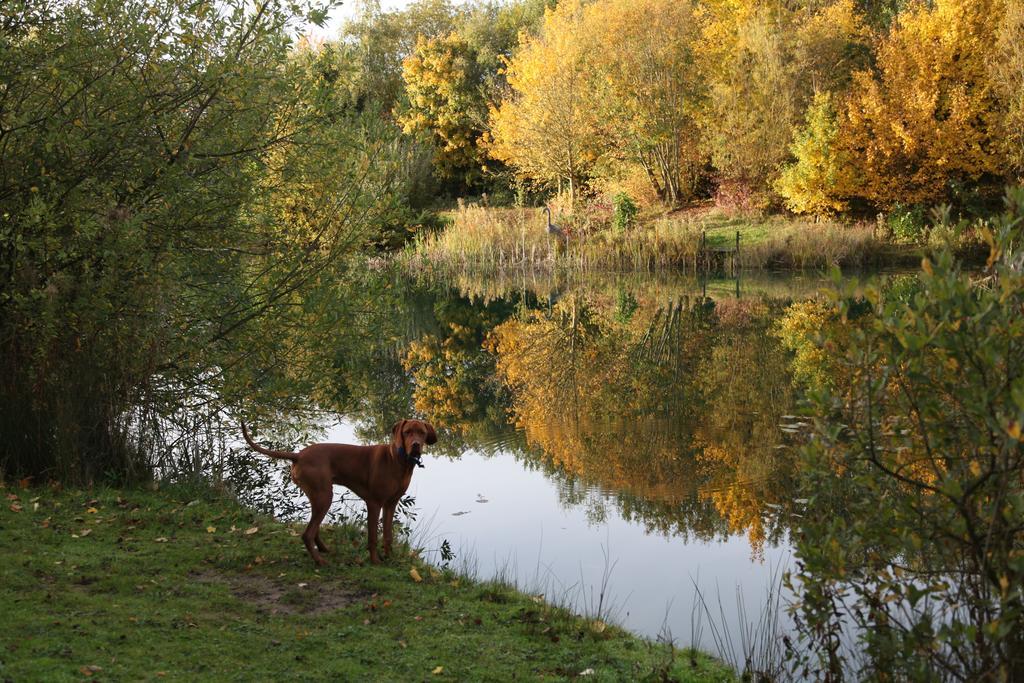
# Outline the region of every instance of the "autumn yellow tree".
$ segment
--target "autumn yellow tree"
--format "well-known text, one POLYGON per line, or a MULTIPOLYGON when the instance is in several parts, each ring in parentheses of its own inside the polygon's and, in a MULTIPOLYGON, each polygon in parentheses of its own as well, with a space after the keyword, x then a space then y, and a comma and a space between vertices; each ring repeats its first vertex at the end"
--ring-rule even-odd
POLYGON ((598 109, 609 136, 610 153, 642 167, 659 197, 671 205, 685 199, 704 160, 694 115, 705 94, 703 82, 695 66, 693 48, 699 32, 692 4, 686 0, 606 0, 587 6, 586 13, 587 32, 601 47, 592 58, 598 109))
POLYGON ((584 8, 581 0, 565 0, 553 10, 547 10, 540 34, 535 37, 523 36, 521 47, 507 65, 507 77, 511 93, 497 108, 491 108, 489 152, 494 157, 509 164, 521 178, 540 184, 568 190, 571 202, 600 154, 590 79, 592 71, 590 61, 594 45, 584 34, 584 8))
POLYGON ((487 113, 483 93, 480 87, 482 77, 473 51, 467 42, 455 33, 433 38, 420 37, 412 54, 404 59, 402 74, 409 106, 398 118, 406 133, 424 133, 430 137, 436 148, 435 167, 441 176, 469 183, 479 174, 479 164, 477 142, 484 129, 487 113))
POLYGON ((797 132, 795 140, 790 149, 796 161, 785 168, 775 184, 775 189, 785 199, 786 207, 797 213, 806 213, 821 216, 843 211, 848 207, 844 197, 853 192, 854 178, 847 153, 838 146, 839 130, 837 116, 830 93, 818 93, 807 112, 805 127, 797 132))
POLYGON ((1007 2, 1005 18, 1000 26, 991 65, 993 84, 1000 100, 1005 117, 1003 122, 1004 148, 1010 168, 1008 169, 1017 181, 1024 181, 1024 2, 1007 2))
POLYGON ((808 102, 810 98, 819 93, 831 93, 836 96, 848 90, 855 72, 866 68, 870 65, 873 43, 873 36, 854 0, 835 0, 812 13, 805 14, 795 29, 795 45, 793 53, 801 102, 808 102))
POLYGON ((800 115, 798 81, 793 58, 794 12, 779 2, 751 3, 738 0, 712 0, 702 8, 703 32, 699 45, 702 68, 710 87, 708 105, 702 112, 701 119, 714 165, 719 173, 723 192, 734 189, 744 195, 748 192, 763 196, 775 174, 786 159, 793 128, 800 115))
POLYGON ((855 73, 853 89, 841 127, 844 146, 851 151, 860 168, 860 195, 883 208, 899 202, 937 202, 947 198, 954 182, 976 183, 987 175, 1000 175, 1006 166, 1005 149, 999 134, 1001 121, 998 99, 991 85, 986 58, 993 46, 1005 7, 1002 0, 938 0, 931 6, 920 4, 900 15, 895 26, 878 47, 876 69, 855 73))

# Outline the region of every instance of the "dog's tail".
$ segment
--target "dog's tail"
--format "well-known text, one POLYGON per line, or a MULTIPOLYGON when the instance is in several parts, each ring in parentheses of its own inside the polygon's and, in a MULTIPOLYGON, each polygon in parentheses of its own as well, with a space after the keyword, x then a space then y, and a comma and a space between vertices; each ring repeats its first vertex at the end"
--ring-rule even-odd
POLYGON ((262 447, 254 442, 248 433, 244 422, 240 422, 243 436, 250 447, 258 452, 273 458, 284 459, 292 461, 296 461, 298 457, 297 453, 293 452, 273 450, 262 447))

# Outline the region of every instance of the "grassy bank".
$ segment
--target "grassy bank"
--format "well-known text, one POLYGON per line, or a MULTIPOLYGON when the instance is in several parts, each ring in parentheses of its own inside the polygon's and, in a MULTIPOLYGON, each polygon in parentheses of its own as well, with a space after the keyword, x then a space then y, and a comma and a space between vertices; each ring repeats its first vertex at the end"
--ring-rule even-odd
POLYGON ((561 248, 547 232, 544 214, 537 209, 466 206, 452 212, 446 229, 421 237, 399 257, 409 266, 419 267, 425 264, 448 268, 467 269, 521 267, 614 270, 694 269, 705 234, 707 248, 733 247, 740 233, 739 267, 751 269, 811 269, 835 266, 848 268, 917 265, 920 261, 922 250, 913 246, 894 244, 877 236, 875 226, 869 223, 814 222, 777 216, 759 217, 732 216, 713 209, 648 219, 621 233, 587 224, 571 229, 566 248, 561 248))
POLYGON ((569 679, 590 671, 584 680, 731 680, 731 673, 707 657, 639 639, 615 627, 583 619, 500 585, 474 582, 425 565, 406 550, 381 567, 367 564, 363 532, 349 527, 331 527, 324 538, 332 550, 328 567, 314 570, 297 535, 300 526, 283 524, 257 514, 214 492, 177 489, 157 492, 137 490, 54 491, 48 488, 23 489, 6 486, 0 517, 0 610, 5 616, 0 635, 0 680, 440 680, 569 679))

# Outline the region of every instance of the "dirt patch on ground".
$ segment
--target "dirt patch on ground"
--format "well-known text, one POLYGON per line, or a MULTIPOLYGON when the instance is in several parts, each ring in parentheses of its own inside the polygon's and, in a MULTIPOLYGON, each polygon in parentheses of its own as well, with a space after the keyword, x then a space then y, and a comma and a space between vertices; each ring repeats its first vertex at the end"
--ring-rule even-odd
POLYGON ((228 586, 234 595, 244 601, 255 605, 260 610, 270 614, 322 614, 345 608, 366 599, 370 594, 356 589, 339 581, 328 581, 314 580, 296 583, 252 573, 224 575, 211 570, 193 574, 197 582, 228 586))

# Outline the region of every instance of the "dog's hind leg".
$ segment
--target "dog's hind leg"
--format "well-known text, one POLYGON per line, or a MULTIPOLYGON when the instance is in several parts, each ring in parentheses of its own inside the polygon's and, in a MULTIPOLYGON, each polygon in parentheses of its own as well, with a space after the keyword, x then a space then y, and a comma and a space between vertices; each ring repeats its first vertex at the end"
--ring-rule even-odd
POLYGON ((319 529, 323 519, 330 507, 333 495, 332 486, 325 487, 306 491, 311 503, 311 518, 303 533, 302 538, 308 552, 316 564, 321 565, 327 564, 321 556, 318 549, 323 545, 319 538, 319 529))
POLYGON ((316 535, 314 541, 316 546, 320 553, 329 554, 330 550, 322 540, 319 527, 318 527, 316 535))

